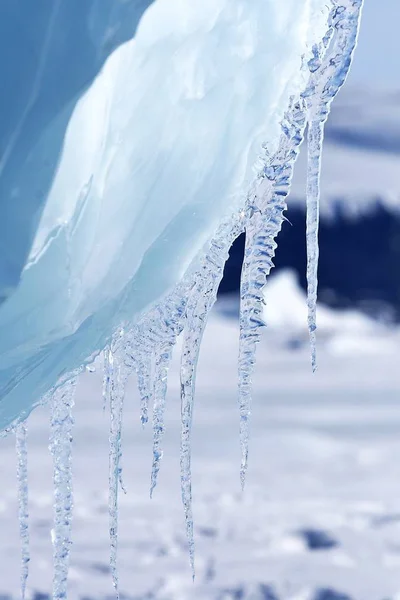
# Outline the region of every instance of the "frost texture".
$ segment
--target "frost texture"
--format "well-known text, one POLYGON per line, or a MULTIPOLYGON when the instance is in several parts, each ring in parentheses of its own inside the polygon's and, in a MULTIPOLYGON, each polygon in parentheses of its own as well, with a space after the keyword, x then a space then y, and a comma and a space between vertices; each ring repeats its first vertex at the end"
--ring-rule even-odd
POLYGON ((52 532, 54 568, 53 585, 53 600, 67 600, 67 591, 70 549, 72 541, 71 534, 73 501, 72 480, 72 436, 74 420, 72 414, 76 384, 76 377, 65 383, 55 391, 51 399, 51 420, 50 427, 51 431, 49 448, 53 458, 54 468, 54 528, 52 532))
POLYGON ((28 577, 30 556, 29 545, 29 517, 28 494, 28 464, 27 441, 27 427, 24 421, 17 426, 15 434, 16 438, 17 469, 18 491, 18 510, 21 547, 21 596, 23 600, 25 599, 26 587, 28 577))
MULTIPOLYGON (((307 194, 308 308, 313 367, 315 367, 315 309, 317 286, 319 177, 324 124, 332 100, 346 78, 356 41, 362 0, 333 0, 329 17, 319 0, 287 3, 295 12, 291 19, 282 12, 283 29, 276 28, 276 36, 257 36, 251 27, 259 27, 258 19, 276 16, 267 0, 255 0, 251 7, 236 0, 232 12, 218 12, 218 2, 205 2, 198 15, 207 41, 214 38, 209 14, 218 20, 217 40, 241 22, 247 13, 249 29, 242 40, 226 39, 228 51, 245 62, 269 56, 267 43, 276 44, 278 52, 296 55, 275 83, 280 90, 277 112, 271 112, 275 97, 270 96, 264 107, 253 106, 251 118, 267 117, 269 137, 254 168, 254 148, 259 147, 259 125, 230 131, 231 124, 246 123, 241 113, 248 108, 248 92, 260 75, 239 81, 245 92, 233 114, 228 113, 227 129, 223 134, 223 154, 229 164, 227 172, 219 161, 213 169, 215 157, 212 151, 199 164, 194 126, 199 123, 201 132, 207 115, 226 117, 225 95, 212 107, 207 106, 213 87, 207 79, 209 72, 225 77, 227 64, 218 64, 217 74, 208 66, 197 79, 189 68, 179 120, 153 138, 150 118, 143 130, 131 115, 138 137, 124 138, 125 120, 117 121, 123 111, 112 114, 107 151, 76 175, 73 153, 76 133, 87 125, 94 95, 85 98, 67 135, 64 163, 71 168, 58 172, 43 229, 35 244, 26 277, 43 268, 48 248, 63 253, 65 239, 68 306, 77 330, 71 336, 76 349, 66 355, 72 365, 88 356, 88 348, 106 347, 104 358, 103 404, 110 405, 109 507, 110 533, 110 563, 114 588, 119 595, 117 560, 118 540, 118 495, 122 480, 122 424, 126 377, 136 371, 141 402, 141 422, 148 421, 149 403, 153 401, 153 463, 151 477, 151 495, 156 487, 162 458, 168 369, 174 344, 183 331, 181 366, 181 488, 192 573, 195 574, 191 468, 191 436, 197 363, 207 318, 215 300, 231 242, 243 231, 247 233, 241 285, 239 374, 240 443, 242 453, 240 479, 244 488, 247 467, 252 378, 263 321, 264 286, 273 264, 276 240, 283 221, 294 164, 308 123, 309 161, 307 194), (84 224, 88 216, 99 218, 101 232, 109 232, 109 213, 100 213, 106 191, 123 209, 135 190, 145 203, 136 210, 145 212, 145 240, 136 240, 137 223, 118 223, 113 240, 104 235, 93 256, 84 224), (113 161, 123 144, 138 161, 137 170, 149 170, 151 185, 124 190, 125 172, 131 172, 127 156, 113 161), (85 271, 89 284, 85 296, 72 272, 86 267, 85 253, 98 263, 102 272, 85 271), (173 219, 154 190, 163 192, 172 180, 177 201, 173 219), (168 140, 168 149, 174 148, 174 158, 153 163, 152 157, 161 140, 168 140), (291 36, 285 25, 297 24, 296 17, 309 24, 307 40, 291 36), (185 147, 173 144, 177 130, 196 151, 183 169, 185 147), (171 279, 157 268, 174 256, 180 257, 171 279), (232 148, 245 140, 251 147, 241 163, 232 148), (72 207, 57 203, 59 198, 69 198, 68 189, 79 207, 72 207), (322 40, 309 32, 319 31, 323 20, 328 29, 322 40), (189 185, 196 202, 186 207, 187 190, 183 182, 189 185), (114 332, 111 344, 102 324, 107 321, 114 332), (235 180, 231 167, 240 163, 243 170, 235 180), (178 186, 174 166, 177 160, 182 178, 178 186), (149 270, 158 287, 153 291, 147 277, 149 270), (148 253, 133 255, 142 242, 148 253), (184 107, 188 110, 186 127, 181 128, 184 107), (65 181, 67 172, 77 176, 76 181, 65 181), (296 75, 296 84, 281 84, 290 80, 291 73, 296 75), (260 46, 251 48, 252 34, 260 46), (164 218, 155 225, 154 212, 164 218), (125 251, 115 255, 114 243, 125 251), (53 228, 55 215, 59 227, 56 234, 53 228), (195 237, 184 227, 192 224, 195 237), (137 275, 132 277, 131 255, 137 275), (128 142, 140 148, 138 156, 128 142), (187 273, 182 277, 183 255, 187 273), (178 237, 185 228, 188 238, 178 237), (87 303, 87 298, 94 299, 94 307, 87 303), (243 184, 249 193, 243 197, 243 184)), ((72 515, 71 454, 74 379, 53 390, 50 448, 54 459, 55 504, 54 551, 54 598, 66 598, 72 515)), ((106 113, 121 90, 126 90, 125 61, 129 59, 139 72, 142 64, 127 46, 121 56, 109 62, 113 66, 96 84, 111 103, 100 107, 106 113), (114 90, 108 98, 106 89, 114 90)), ((157 17, 164 16, 166 32, 171 24, 161 9, 177 5, 160 0, 153 7, 157 17)), ((156 46, 160 32, 144 28, 156 46)), ((174 88, 158 90, 159 98, 169 98, 174 88)), ((40 358, 40 369, 51 355, 50 346, 40 358)), ((173 25, 197 29, 198 23, 190 21, 173 25)), ((221 139, 212 148, 219 158, 221 139)), ((54 370, 44 383, 44 390, 55 374, 54 370)), ((150 54, 145 69, 154 67, 150 54)), ((161 122, 165 121, 165 110, 159 110, 161 122)), ((56 348, 62 356, 64 341, 56 348)), ((157 66, 165 66, 159 56, 157 66)), ((268 80, 268 91, 275 87, 268 80)), ((154 77, 161 86, 165 81, 154 77)))

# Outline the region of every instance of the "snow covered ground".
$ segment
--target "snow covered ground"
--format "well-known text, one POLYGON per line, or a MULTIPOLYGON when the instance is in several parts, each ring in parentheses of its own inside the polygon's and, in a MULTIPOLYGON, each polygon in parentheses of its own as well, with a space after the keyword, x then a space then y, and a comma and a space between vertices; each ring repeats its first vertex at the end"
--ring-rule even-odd
MULTIPOLYGON (((193 480, 197 578, 191 582, 179 488, 179 387, 175 365, 170 378, 167 434, 159 487, 152 502, 148 496, 151 462, 151 429, 142 430, 139 424, 139 405, 133 380, 125 403, 123 476, 128 493, 120 499, 120 582, 123 597, 141 600, 398 600, 400 592, 400 379, 398 366, 399 330, 386 330, 355 313, 320 312, 319 371, 311 375, 302 319, 303 301, 290 272, 270 281, 269 307, 267 311, 271 324, 260 347, 255 384, 249 477, 245 494, 240 493, 239 468, 238 414, 236 405, 237 327, 232 300, 221 303, 210 320, 200 358, 193 444, 193 480)), ((101 373, 84 373, 78 389, 74 454, 75 511, 69 600, 114 598, 108 563, 107 467, 108 463, 108 416, 102 413, 101 373)), ((43 600, 51 591, 52 569, 51 547, 52 487, 51 463, 47 446, 49 414, 45 408, 35 411, 29 422, 29 448, 31 536, 30 597, 43 600)), ((1 473, 0 510, 0 599, 19 598, 19 547, 16 498, 14 440, 10 437, 0 440, 1 473)))

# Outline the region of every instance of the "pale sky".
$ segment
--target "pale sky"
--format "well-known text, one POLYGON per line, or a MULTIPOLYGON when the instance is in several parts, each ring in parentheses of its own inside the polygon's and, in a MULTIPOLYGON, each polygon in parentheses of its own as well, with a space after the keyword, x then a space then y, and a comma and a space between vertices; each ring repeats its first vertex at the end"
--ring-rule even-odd
POLYGON ((400 87, 400 0, 364 0, 364 7, 358 46, 349 80, 355 84, 363 83, 374 84, 378 87, 400 87))

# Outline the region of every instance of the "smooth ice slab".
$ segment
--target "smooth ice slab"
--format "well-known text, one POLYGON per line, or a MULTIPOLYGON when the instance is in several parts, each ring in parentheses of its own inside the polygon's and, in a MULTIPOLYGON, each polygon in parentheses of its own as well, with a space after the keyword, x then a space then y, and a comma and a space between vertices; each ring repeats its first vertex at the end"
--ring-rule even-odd
MULTIPOLYGON (((54 385, 61 375, 79 367, 89 355, 105 346, 113 329, 124 320, 131 321, 175 285, 224 217, 242 206, 255 175, 254 167, 264 141, 274 151, 279 140, 281 120, 292 95, 303 91, 307 77, 304 60, 326 32, 329 8, 323 0, 252 0, 204 0, 198 4, 189 0, 158 0, 146 10, 134 39, 116 49, 73 111, 67 128, 57 169, 48 194, 44 187, 45 206, 18 288, 0 308, 0 430, 30 411, 35 402, 54 385)), ((39 139, 43 152, 35 154, 35 168, 29 171, 31 186, 24 191, 23 207, 30 205, 46 161, 46 150, 64 112, 60 108, 39 139)), ((16 227, 14 238, 5 248, 6 256, 27 241, 16 227)), ((28 181, 21 162, 21 185, 28 181)))
POLYGON ((57 167, 64 141, 65 132, 77 101, 92 82, 113 50, 133 36, 142 14, 153 0, 106 0, 102 2, 95 0, 2 0, 0 9, 0 142, 0 304, 18 285, 57 167))

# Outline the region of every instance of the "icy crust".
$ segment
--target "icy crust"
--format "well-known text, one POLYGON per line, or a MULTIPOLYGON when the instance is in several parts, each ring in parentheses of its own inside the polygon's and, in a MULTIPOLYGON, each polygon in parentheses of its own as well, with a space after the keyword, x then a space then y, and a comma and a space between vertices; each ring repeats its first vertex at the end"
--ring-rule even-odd
POLYGON ((171 290, 182 277, 189 264, 199 265, 199 253, 223 219, 244 206, 246 195, 255 176, 254 167, 262 142, 267 140, 272 152, 276 148, 280 133, 279 125, 291 97, 305 88, 307 76, 304 56, 310 56, 313 44, 320 41, 326 29, 328 9, 323 0, 287 0, 278 4, 273 0, 256 0, 250 4, 242 0, 207 0, 198 4, 185 0, 159 0, 146 11, 134 39, 116 50, 75 110, 67 131, 61 160, 19 288, 0 309, 0 430, 27 413, 61 376, 81 366, 89 355, 105 346, 112 332, 124 321, 133 322, 138 315, 171 290))

